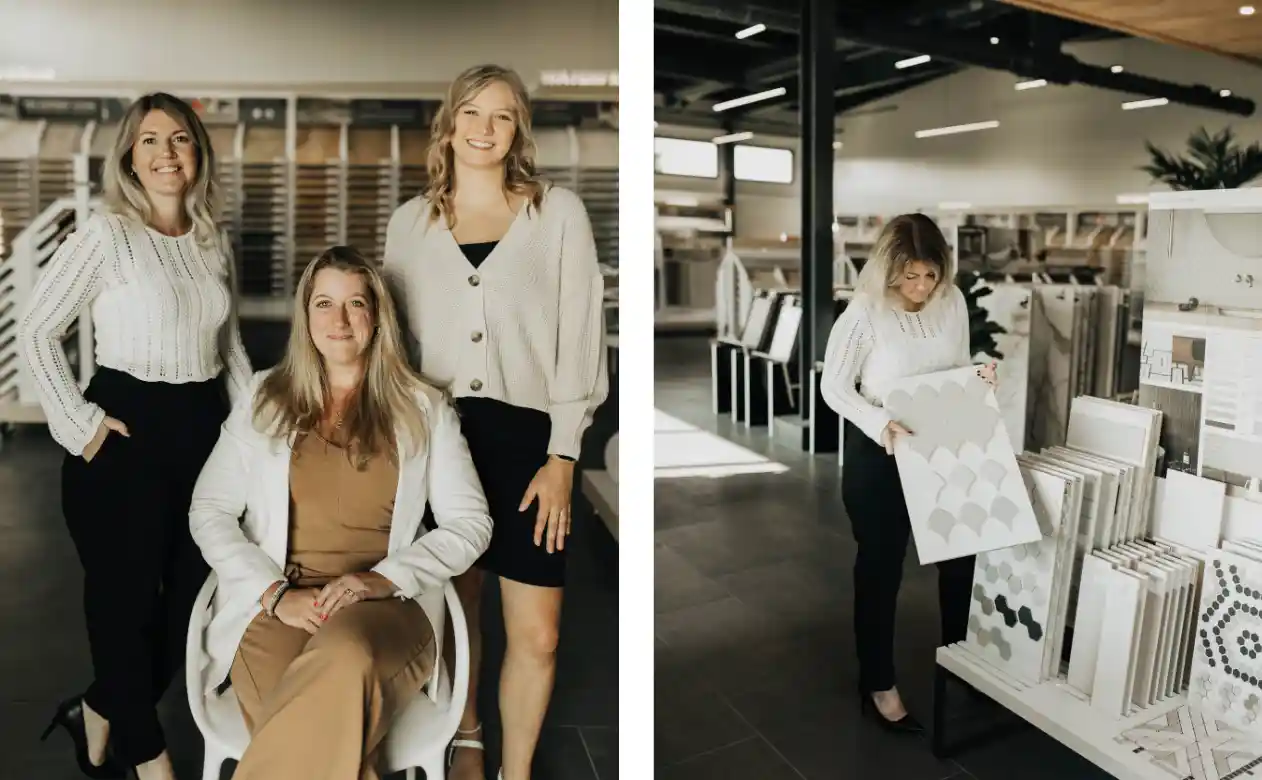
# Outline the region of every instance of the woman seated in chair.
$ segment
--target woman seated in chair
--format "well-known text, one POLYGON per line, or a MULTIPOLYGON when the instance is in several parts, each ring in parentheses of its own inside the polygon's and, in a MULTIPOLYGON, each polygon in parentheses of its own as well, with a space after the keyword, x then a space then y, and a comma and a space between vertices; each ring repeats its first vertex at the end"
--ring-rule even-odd
POLYGON ((375 759, 393 717, 421 691, 435 664, 434 632, 416 596, 437 590, 474 563, 488 546, 492 527, 487 505, 455 413, 443 395, 411 372, 404 354, 394 305, 377 269, 350 247, 333 247, 310 263, 300 280, 287 352, 277 368, 256 374, 249 392, 229 417, 196 486, 190 509, 191 534, 219 579, 205 642, 209 658, 208 695, 230 676, 252 738, 233 780, 305 778, 378 778, 375 759), (421 521, 428 500, 437 529, 426 532, 421 521))

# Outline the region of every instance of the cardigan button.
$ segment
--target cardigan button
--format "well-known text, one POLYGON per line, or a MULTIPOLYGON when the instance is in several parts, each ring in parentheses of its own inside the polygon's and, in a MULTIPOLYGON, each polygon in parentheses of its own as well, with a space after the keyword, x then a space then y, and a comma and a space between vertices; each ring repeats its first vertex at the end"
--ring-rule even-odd
POLYGON ((475 379, 470 382, 470 389, 475 392, 481 391, 482 386, 482 381, 475 379))
POLYGON ((479 286, 480 282, 480 278, 476 273, 468 278, 468 282, 471 286, 475 287, 479 286))
POLYGON ((476 331, 471 334, 471 339, 473 343, 480 343, 483 338, 483 333, 479 331, 476 331))

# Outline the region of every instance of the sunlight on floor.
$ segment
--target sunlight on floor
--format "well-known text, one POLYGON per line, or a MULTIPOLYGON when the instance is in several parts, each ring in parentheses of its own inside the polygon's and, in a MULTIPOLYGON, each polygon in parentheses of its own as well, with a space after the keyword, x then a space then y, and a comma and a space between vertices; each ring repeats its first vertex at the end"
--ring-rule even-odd
POLYGON ((655 425, 655 478, 704 477, 717 478, 750 473, 780 473, 788 471, 788 467, 664 413, 656 410, 655 425))

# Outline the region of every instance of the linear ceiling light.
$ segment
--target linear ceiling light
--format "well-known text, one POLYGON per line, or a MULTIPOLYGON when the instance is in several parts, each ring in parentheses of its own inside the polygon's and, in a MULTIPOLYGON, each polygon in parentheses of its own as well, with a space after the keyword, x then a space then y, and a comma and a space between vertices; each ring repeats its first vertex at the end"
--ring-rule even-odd
POLYGON ((1257 10, 1252 6, 1246 5, 1239 8, 1239 13, 1244 16, 1251 16, 1255 14, 1257 10))
POLYGON ((1014 88, 1018 91, 1021 91, 1044 87, 1049 83, 1044 79, 1035 79, 1016 83, 1014 88))
POLYGON ((1223 89, 1219 91, 1220 97, 1226 98, 1231 96, 1232 94, 1231 90, 1227 89, 1223 89))
POLYGON ((1121 105, 1123 110, 1131 110, 1163 106, 1169 103, 1168 98, 1153 98, 1126 102, 1121 105))
POLYGON ((735 33, 735 38, 742 39, 748 38, 766 31, 766 27, 765 24, 759 23, 739 31, 735 33))
POLYGON ((717 145, 749 140, 755 135, 751 132, 745 131, 716 137, 712 139, 712 142, 717 145))
POLYGON ((997 45, 1000 43, 1000 39, 996 36, 992 36, 990 39, 990 43, 993 45, 997 45))
POLYGON ((1116 196, 1116 202, 1120 205, 1135 205, 1146 204, 1149 200, 1149 195, 1142 193, 1134 194, 1120 194, 1116 196))
POLYGON ((915 138, 925 138, 955 134, 997 128, 1000 123, 996 120, 952 126, 915 131, 915 138))
POLYGON ((921 55, 901 60, 895 63, 895 67, 898 69, 903 69, 920 65, 930 62, 932 58, 928 55, 921 55))
POLYGON ((1121 65, 1113 65, 1110 69, 1111 72, 1115 74, 1122 73, 1125 68, 1121 65))
POLYGON ((714 112, 721 112, 733 108, 750 104, 769 99, 786 95, 788 90, 784 87, 778 87, 773 89, 718 103, 713 106, 714 112))

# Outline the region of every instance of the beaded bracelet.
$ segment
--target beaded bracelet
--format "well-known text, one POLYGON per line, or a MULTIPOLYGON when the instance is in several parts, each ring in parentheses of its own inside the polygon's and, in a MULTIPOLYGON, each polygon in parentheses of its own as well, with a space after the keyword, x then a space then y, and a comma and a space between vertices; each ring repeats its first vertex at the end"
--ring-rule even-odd
POLYGON ((284 594, 290 587, 290 582, 284 579, 277 587, 264 611, 268 617, 275 617, 275 610, 284 594))

